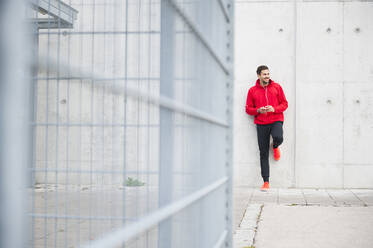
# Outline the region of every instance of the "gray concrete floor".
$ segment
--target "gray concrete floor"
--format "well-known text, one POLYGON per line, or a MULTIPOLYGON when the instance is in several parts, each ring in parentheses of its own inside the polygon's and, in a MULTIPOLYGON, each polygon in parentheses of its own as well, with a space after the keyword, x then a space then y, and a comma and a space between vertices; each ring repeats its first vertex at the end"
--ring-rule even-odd
MULTIPOLYGON (((354 242, 352 247, 373 247, 373 241, 369 232, 373 226, 373 190, 348 189, 344 190, 328 189, 272 189, 267 192, 261 192, 258 188, 236 187, 234 191, 234 240, 236 248, 249 247, 253 244, 256 248, 283 247, 351 247, 350 239, 354 242)), ((33 195, 34 201, 33 219, 32 226, 34 241, 34 247, 76 247, 96 238, 110 230, 121 226, 124 207, 121 203, 123 197, 132 198, 137 201, 135 209, 133 204, 126 205, 126 216, 137 218, 158 207, 155 189, 150 189, 145 191, 134 188, 119 188, 115 191, 109 190, 101 190, 97 192, 85 188, 79 189, 69 189, 68 193, 50 188, 46 189, 36 189, 33 195), (95 216, 96 219, 85 219, 84 216, 95 216)), ((157 227, 130 243, 125 247, 150 247, 157 239, 157 227)))
MULTIPOLYGON (((90 187, 86 186, 40 185, 34 189, 30 189, 30 202, 33 202, 30 210, 32 237, 30 247, 40 248, 49 247, 63 247, 74 248, 89 244, 104 235, 108 234, 117 228, 124 226, 124 219, 128 225, 133 223, 148 214, 158 209, 158 199, 159 191, 158 187, 138 187, 106 186, 102 185, 90 187)), ((205 203, 193 204, 172 216, 172 227, 174 231, 171 241, 171 247, 197 247, 205 234, 202 230, 211 230, 209 234, 218 233, 211 226, 217 222, 220 228, 224 228, 225 215, 220 215, 220 220, 216 222, 216 215, 221 213, 225 206, 213 211, 208 210, 205 203), (204 213, 199 208, 202 204, 206 208, 204 213), (206 227, 201 228, 201 217, 206 227), (206 214, 207 211, 215 214, 206 214)), ((145 247, 154 248, 163 246, 158 244, 158 226, 154 225, 151 229, 137 236, 125 244, 125 248, 140 248, 145 247)), ((190 194, 184 189, 173 193, 181 195, 190 194)), ((212 201, 209 206, 215 206, 212 201)))
MULTIPOLYGON (((59 190, 53 187, 44 188, 37 188, 30 195, 32 204, 31 213, 31 243, 30 247, 64 247, 73 248, 88 244, 91 241, 115 229, 123 226, 124 219, 128 224, 132 223, 149 212, 158 208, 158 198, 157 189, 152 188, 128 187, 105 188, 71 187, 65 189, 62 185, 59 190), (125 207, 123 202, 126 202, 125 207)), ((133 240, 127 242, 126 247, 130 248, 149 247, 149 244, 155 243, 159 234, 156 226, 133 240)))
POLYGON ((346 189, 342 190, 332 189, 272 189, 267 192, 262 192, 258 189, 243 187, 234 189, 234 217, 235 229, 234 240, 236 248, 248 247, 252 246, 256 248, 285 247, 301 247, 305 248, 322 247, 356 247, 373 247, 373 236, 371 232, 373 225, 373 190, 365 189, 346 189))

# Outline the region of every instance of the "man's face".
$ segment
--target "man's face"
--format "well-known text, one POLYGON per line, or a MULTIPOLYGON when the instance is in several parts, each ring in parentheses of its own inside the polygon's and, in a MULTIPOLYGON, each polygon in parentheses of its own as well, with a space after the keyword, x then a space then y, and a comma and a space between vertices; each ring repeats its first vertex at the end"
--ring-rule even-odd
POLYGON ((258 78, 261 79, 259 80, 265 83, 269 83, 270 75, 269 76, 269 71, 267 68, 266 70, 262 70, 260 74, 259 76, 258 74, 258 78))

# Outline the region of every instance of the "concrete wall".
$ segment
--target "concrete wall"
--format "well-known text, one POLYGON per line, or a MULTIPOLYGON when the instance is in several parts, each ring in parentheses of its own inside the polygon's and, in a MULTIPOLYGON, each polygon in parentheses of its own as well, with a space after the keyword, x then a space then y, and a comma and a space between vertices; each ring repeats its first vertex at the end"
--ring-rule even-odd
POLYGON ((235 111, 234 142, 235 186, 248 185, 258 187, 262 182, 260 174, 259 155, 256 132, 252 117, 245 114, 245 102, 248 89, 254 84, 257 77, 255 72, 258 65, 265 64, 269 66, 272 79, 282 85, 290 105, 285 113, 284 138, 281 161, 277 162, 270 160, 271 183, 273 187, 317 187, 340 188, 373 188, 373 158, 370 153, 373 136, 373 46, 373 1, 252 1, 236 1, 235 58, 235 111))
MULTIPOLYGON (((81 184, 122 184, 124 179, 121 171, 126 170, 126 177, 134 177, 151 185, 158 185, 159 149, 159 107, 134 98, 126 98, 121 94, 111 94, 111 79, 106 87, 92 87, 92 80, 80 80, 70 76, 62 67, 58 74, 44 70, 39 70, 35 96, 35 153, 36 183, 81 184)), ((133 31, 126 36, 126 1, 82 1, 74 0, 69 4, 79 12, 73 29, 60 30, 56 29, 40 29, 38 50, 40 55, 48 55, 72 66, 79 67, 84 71, 121 79, 116 80, 115 84, 137 88, 155 95, 159 94, 160 63, 160 6, 159 2, 143 3, 140 9, 138 0, 128 0, 128 31, 133 31), (128 80, 122 80, 127 76, 128 80)))

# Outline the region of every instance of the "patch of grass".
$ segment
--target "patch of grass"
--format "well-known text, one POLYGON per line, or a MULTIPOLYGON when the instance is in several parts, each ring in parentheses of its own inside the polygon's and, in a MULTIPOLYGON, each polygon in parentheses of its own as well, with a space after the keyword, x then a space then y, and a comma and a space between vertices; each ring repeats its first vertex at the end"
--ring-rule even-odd
POLYGON ((145 183, 138 180, 139 179, 134 179, 130 177, 128 177, 125 183, 125 186, 132 187, 142 186, 146 184, 145 183))

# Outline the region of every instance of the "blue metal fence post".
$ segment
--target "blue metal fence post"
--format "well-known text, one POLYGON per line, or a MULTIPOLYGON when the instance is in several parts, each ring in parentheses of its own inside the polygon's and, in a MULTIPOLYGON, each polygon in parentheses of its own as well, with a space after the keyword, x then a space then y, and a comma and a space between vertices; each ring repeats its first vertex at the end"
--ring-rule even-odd
MULTIPOLYGON (((160 148, 159 179, 159 206, 160 208, 172 203, 173 177, 173 143, 174 138, 173 117, 173 111, 171 110, 160 107, 160 148)), ((173 11, 167 0, 161 0, 161 35, 160 39, 161 43, 160 52, 160 95, 173 98, 173 82, 173 76, 174 70, 173 66, 174 32, 174 16, 173 11)), ((171 217, 159 223, 158 242, 158 247, 169 248, 172 246, 172 219, 171 217)))
POLYGON ((26 185, 27 178, 26 178, 30 141, 29 116, 30 83, 29 79, 31 67, 29 61, 31 51, 29 45, 25 24, 26 4, 21 0, 6 0, 0 2, 0 116, 0 247, 7 247, 18 248, 26 246, 27 236, 27 223, 26 212, 27 208, 26 185))

